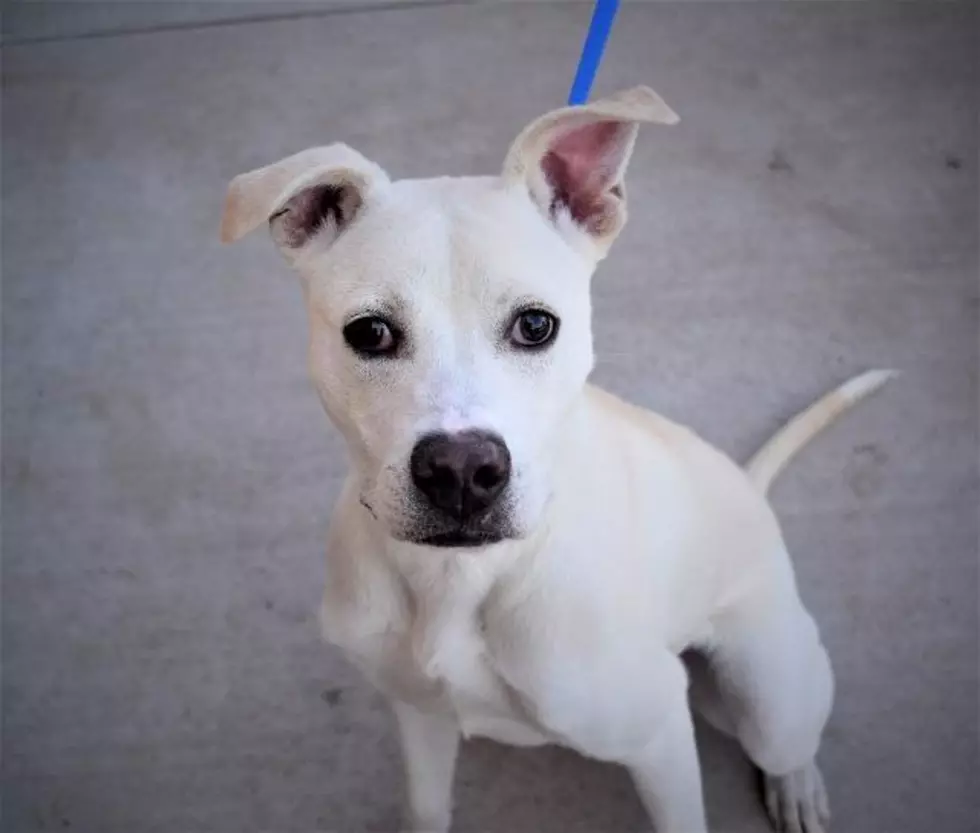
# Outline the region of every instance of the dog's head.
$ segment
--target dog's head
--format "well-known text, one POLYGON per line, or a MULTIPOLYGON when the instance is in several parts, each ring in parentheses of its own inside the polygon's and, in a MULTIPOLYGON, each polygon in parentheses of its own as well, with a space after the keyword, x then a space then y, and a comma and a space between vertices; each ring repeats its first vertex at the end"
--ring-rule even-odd
POLYGON ((325 409, 348 443, 362 502, 396 539, 441 546, 476 546, 529 535, 539 522, 551 493, 557 441, 593 366, 589 278, 626 221, 624 174, 640 122, 673 124, 678 118, 654 92, 642 86, 584 106, 557 110, 531 123, 512 144, 499 177, 391 181, 382 169, 345 145, 313 148, 231 181, 221 230, 224 241, 236 240, 266 220, 280 249, 302 278, 309 319, 309 368, 325 409))

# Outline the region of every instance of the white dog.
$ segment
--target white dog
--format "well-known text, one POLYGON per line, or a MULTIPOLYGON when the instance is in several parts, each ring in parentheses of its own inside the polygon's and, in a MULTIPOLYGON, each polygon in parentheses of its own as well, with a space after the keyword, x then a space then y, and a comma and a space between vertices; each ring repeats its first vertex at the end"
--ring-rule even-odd
POLYGON ((814 759, 832 701, 833 676, 814 622, 800 601, 789 556, 764 491, 789 457, 841 411, 880 386, 891 373, 870 371, 825 397, 782 430, 744 471, 689 431, 586 384, 593 364, 589 278, 626 221, 624 173, 640 123, 673 124, 679 119, 654 92, 641 86, 584 106, 554 111, 529 125, 510 148, 500 176, 391 181, 382 169, 343 144, 311 149, 234 179, 228 193, 221 237, 234 241, 267 220, 279 248, 301 276, 309 318, 311 375, 327 412, 348 442, 351 468, 331 525, 322 630, 391 701, 398 721, 407 774, 410 828, 445 832, 450 826, 453 770, 460 736, 481 735, 514 744, 556 743, 628 767, 658 832, 695 833, 707 827, 682 651, 696 647, 708 657, 713 674, 690 681, 694 704, 713 724, 735 736, 765 775, 767 810, 778 828, 817 833, 828 823, 828 801, 814 759))

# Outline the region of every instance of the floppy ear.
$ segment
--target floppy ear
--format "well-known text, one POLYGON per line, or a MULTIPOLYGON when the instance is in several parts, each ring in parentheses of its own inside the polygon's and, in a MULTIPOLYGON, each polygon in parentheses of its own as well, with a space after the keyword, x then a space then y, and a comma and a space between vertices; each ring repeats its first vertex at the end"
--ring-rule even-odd
POLYGON ((239 175, 229 184, 221 226, 221 240, 226 243, 236 241, 267 220, 274 240, 288 256, 315 238, 329 245, 356 219, 372 191, 389 183, 388 177, 382 169, 344 144, 333 145, 308 149, 268 166, 239 175))
POLYGON ((601 258, 626 221, 624 176, 640 123, 675 124, 680 119, 651 88, 638 86, 582 106, 568 107, 547 114, 528 125, 511 146, 504 164, 503 176, 506 182, 524 185, 539 208, 561 230, 567 229, 567 219, 591 238, 601 258))

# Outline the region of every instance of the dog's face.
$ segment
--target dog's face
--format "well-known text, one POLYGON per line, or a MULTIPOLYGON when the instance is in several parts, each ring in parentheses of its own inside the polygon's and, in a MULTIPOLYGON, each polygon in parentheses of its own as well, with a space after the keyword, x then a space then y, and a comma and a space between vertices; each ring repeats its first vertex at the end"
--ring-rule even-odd
POLYGON ((268 217, 274 238, 302 277, 309 318, 309 368, 324 407, 348 443, 362 503, 395 539, 436 546, 478 546, 528 535, 538 526, 553 489, 554 449, 592 367, 589 284, 594 267, 626 220, 622 178, 639 121, 671 123, 677 119, 652 91, 641 88, 592 105, 551 113, 529 126, 512 146, 501 177, 390 181, 378 167, 344 146, 313 149, 236 179, 230 189, 223 230, 224 239, 235 239, 268 217))
POLYGON ((346 437, 361 485, 361 500, 397 538, 445 543, 473 543, 526 534, 540 514, 549 492, 550 446, 592 365, 588 283, 592 265, 556 236, 526 198, 491 179, 437 181, 403 181, 388 186, 328 251, 317 251, 304 260, 310 333, 309 366, 325 408, 346 437), (417 449, 424 439, 459 435, 469 438, 459 453, 475 455, 489 470, 509 465, 509 473, 495 472, 507 481, 482 512, 451 506, 452 499, 465 500, 466 483, 441 498, 420 482, 417 449))

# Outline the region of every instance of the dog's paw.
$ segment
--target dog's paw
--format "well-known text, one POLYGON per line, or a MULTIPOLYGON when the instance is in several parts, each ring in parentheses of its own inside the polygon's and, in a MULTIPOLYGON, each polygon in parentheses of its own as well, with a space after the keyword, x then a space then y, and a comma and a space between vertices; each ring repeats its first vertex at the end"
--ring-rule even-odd
POLYGON ((812 763, 803 768, 783 776, 775 776, 764 773, 764 793, 766 808, 772 824, 779 833, 826 833, 829 829, 830 814, 827 794, 822 777, 816 764, 812 763))

